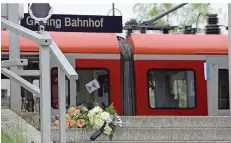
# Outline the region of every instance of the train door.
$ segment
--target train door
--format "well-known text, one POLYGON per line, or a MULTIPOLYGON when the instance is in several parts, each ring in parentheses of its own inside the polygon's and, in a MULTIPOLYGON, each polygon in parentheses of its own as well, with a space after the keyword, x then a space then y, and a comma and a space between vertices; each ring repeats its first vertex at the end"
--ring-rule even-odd
MULTIPOLYGON (((102 58, 102 56, 98 57, 95 55, 91 57, 92 59, 79 59, 81 58, 76 59, 76 69, 79 76, 79 78, 77 82, 77 94, 76 101, 77 105, 84 103, 86 103, 90 109, 92 107, 92 103, 96 102, 106 106, 112 103, 120 116, 122 113, 122 107, 121 100, 122 102, 121 87, 121 82, 120 63, 120 59, 119 54, 117 59, 102 58), (100 88, 92 93, 90 94, 87 90, 85 86, 86 84, 95 79, 99 82, 100 88)), ((107 54, 103 54, 101 55, 107 56, 107 54)), ((90 56, 85 55, 86 57, 90 57, 90 56)))
POLYGON ((208 93, 208 108, 209 116, 229 116, 229 97, 230 99, 229 90, 229 81, 228 62, 228 56, 224 56, 220 57, 208 57, 206 60, 206 64, 205 69, 206 67, 205 73, 207 81, 208 93))

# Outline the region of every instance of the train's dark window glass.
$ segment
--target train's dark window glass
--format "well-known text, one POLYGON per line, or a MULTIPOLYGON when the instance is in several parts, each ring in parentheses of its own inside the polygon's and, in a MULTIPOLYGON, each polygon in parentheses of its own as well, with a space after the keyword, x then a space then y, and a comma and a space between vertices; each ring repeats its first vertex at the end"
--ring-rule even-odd
POLYGON ((149 102, 149 106, 152 108, 194 108, 195 106, 195 89, 194 72, 190 70, 161 70, 153 69, 148 71, 148 84, 149 102))
POLYGON ((219 69, 218 78, 218 108, 221 109, 229 109, 229 97, 230 99, 229 94, 229 74, 227 69, 219 69))
POLYGON ((90 108, 92 108, 95 102, 99 103, 104 106, 108 106, 110 101, 109 100, 110 93, 109 92, 109 73, 107 70, 97 69, 77 69, 77 72, 79 76, 79 78, 77 82, 77 94, 76 101, 77 105, 84 103, 90 108), (90 94, 87 90, 85 86, 88 83, 95 79, 99 82, 100 88, 90 94))
MULTIPOLYGON (((59 68, 55 67, 51 69, 51 105, 53 109, 57 109, 59 108, 58 99, 58 69, 59 68)), ((70 105, 70 82, 68 78, 66 77, 65 87, 66 99, 66 107, 67 109, 70 105)))

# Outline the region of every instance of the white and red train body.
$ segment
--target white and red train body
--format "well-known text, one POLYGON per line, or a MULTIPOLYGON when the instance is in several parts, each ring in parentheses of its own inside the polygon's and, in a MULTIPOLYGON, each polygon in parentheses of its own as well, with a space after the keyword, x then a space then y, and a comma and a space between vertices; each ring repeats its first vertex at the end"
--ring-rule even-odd
MULTIPOLYGON (((49 33, 79 75, 79 80, 74 82, 67 80, 67 88, 66 92, 67 102, 67 106, 85 103, 90 106, 95 101, 99 101, 105 104, 112 103, 120 115, 162 115, 185 116, 212 116, 229 115, 229 100, 228 61, 228 35, 211 35, 157 34, 132 34, 129 38, 120 40, 115 34, 83 33, 73 33, 51 32, 49 33), (99 81, 101 88, 92 94, 88 94, 85 84, 94 79, 99 81)), ((26 39, 21 37, 20 42, 21 57, 27 58, 29 61, 28 69, 39 69, 37 62, 38 60, 38 45, 26 39)), ((51 70, 52 114, 57 114, 58 106, 57 62, 51 56, 51 70)), ((2 30, 2 43, 1 48, 3 60, 8 58, 9 54, 9 45, 8 32, 2 30)), ((37 77, 25 77, 31 82, 35 79, 40 79, 37 77)), ((31 99, 29 93, 26 98, 31 99)))

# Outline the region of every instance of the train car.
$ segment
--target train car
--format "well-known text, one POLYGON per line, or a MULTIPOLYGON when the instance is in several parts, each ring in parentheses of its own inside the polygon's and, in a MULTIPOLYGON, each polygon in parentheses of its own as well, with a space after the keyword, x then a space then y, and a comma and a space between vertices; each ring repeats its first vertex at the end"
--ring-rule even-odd
POLYGON ((135 90, 136 88, 136 115, 198 115, 202 116, 213 115, 228 115, 229 102, 228 77, 228 39, 227 35, 169 35, 171 34, 163 35, 137 34, 131 36, 130 42, 134 52, 135 79, 136 83, 135 90), (206 78, 205 73, 208 74, 206 78))
MULTIPOLYGON (((157 34, 132 34, 127 39, 119 38, 114 34, 106 33, 75 33, 49 32, 52 37, 73 67, 74 67, 79 75, 78 81, 71 81, 66 78, 66 102, 67 107, 84 103, 91 107, 95 101, 99 102, 105 105, 112 103, 120 115, 140 116, 141 115, 162 115, 185 116, 212 116, 229 115, 229 92, 228 69, 228 35, 211 35, 157 34), (96 78, 100 85, 100 89, 90 94, 86 91, 85 84, 96 78)), ((38 45, 26 39, 21 37, 20 44, 21 58, 25 58, 29 60, 29 65, 24 69, 39 70, 39 53, 38 45)), ((52 115, 58 115, 58 100, 57 63, 51 55, 51 97, 52 115)), ((9 49, 8 32, 2 30, 2 43, 1 47, 2 53, 2 60, 8 59, 9 55, 9 49)), ((34 96, 23 89, 21 96, 26 98, 31 105, 27 109, 34 112, 34 96)), ((39 80, 39 77, 23 77, 32 83, 35 80, 39 80)))

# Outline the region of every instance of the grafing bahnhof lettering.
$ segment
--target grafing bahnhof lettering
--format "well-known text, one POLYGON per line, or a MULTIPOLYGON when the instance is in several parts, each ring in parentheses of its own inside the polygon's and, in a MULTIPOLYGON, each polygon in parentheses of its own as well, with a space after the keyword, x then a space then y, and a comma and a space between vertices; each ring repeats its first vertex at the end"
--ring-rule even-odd
MULTIPOLYGON (((64 19, 49 19, 45 25, 48 26, 52 26, 56 28, 61 28, 62 26, 69 27, 87 27, 98 28, 102 28, 104 25, 104 18, 101 18, 97 20, 94 20, 90 18, 86 19, 81 19, 77 17, 78 18, 73 19, 69 17, 65 17, 64 19), (61 21, 63 20, 64 22, 61 21)), ((29 15, 26 19, 26 21, 27 25, 31 25, 30 26, 38 24, 37 23, 37 22, 33 20, 29 15)))

